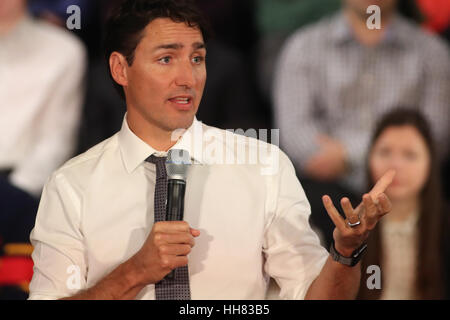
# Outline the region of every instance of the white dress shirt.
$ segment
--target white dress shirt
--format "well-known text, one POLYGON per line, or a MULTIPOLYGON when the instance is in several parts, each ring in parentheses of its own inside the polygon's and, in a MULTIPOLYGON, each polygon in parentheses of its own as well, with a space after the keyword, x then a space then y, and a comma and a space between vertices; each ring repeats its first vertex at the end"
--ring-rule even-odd
POLYGON ((14 169, 9 179, 14 185, 35 195, 39 195, 50 174, 72 156, 76 142, 76 136, 82 104, 83 95, 82 82, 85 71, 86 57, 84 48, 80 41, 68 32, 42 22, 35 21, 26 15, 9 34, 0 37, 0 169, 14 169))
MULTIPOLYGON (((320 272, 328 256, 309 224, 310 206, 289 159, 278 147, 272 146, 278 164, 272 172, 265 170, 261 155, 255 165, 248 158, 245 164, 219 164, 216 158, 218 154, 234 161, 238 156, 238 150, 245 150, 249 156, 255 150, 270 145, 207 126, 195 120, 173 148, 188 150, 194 161, 187 178, 184 220, 202 232, 188 257, 191 294, 192 299, 265 299, 269 277, 273 277, 281 288, 280 296, 287 299, 303 299, 310 285, 320 272), (229 143, 232 139, 237 145, 229 143)), ((140 249, 150 232, 154 222, 155 165, 144 161, 152 154, 161 155, 135 135, 129 128, 125 117, 122 128, 120 132, 67 163, 53 174, 44 189, 31 240, 33 245, 34 274, 30 286, 30 299, 55 299, 75 294, 78 289, 73 277, 77 269, 81 277, 79 288, 84 289, 91 287, 132 256, 140 249)), ((155 299, 154 285, 148 285, 138 294, 137 299, 155 299)))

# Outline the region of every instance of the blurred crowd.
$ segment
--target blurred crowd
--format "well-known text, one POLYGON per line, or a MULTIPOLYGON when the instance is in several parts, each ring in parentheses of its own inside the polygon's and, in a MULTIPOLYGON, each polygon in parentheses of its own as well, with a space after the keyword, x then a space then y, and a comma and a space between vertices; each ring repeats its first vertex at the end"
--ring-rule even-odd
MULTIPOLYGON (((324 246, 329 248, 334 226, 322 206, 321 196, 328 193, 336 204, 345 195, 355 206, 378 178, 390 168, 396 168, 397 176, 387 192, 393 204, 393 210, 373 232, 369 240, 370 249, 363 266, 380 265, 383 272, 382 290, 365 290, 367 277, 363 271, 360 299, 421 299, 450 298, 449 239, 446 239, 450 217, 447 203, 450 198, 449 142, 450 134, 450 0, 196 0, 210 21, 213 33, 207 44, 208 79, 197 117, 206 124, 226 129, 280 128, 280 148, 291 158, 311 205, 310 223, 320 236, 324 246), (380 29, 368 30, 366 10, 372 3, 381 7, 380 29)), ((0 299, 25 299, 32 273, 30 232, 33 227, 41 190, 51 173, 70 158, 83 152, 119 131, 126 111, 125 103, 114 89, 102 51, 103 26, 109 11, 119 0, 1 0, 0 5, 0 202, 0 299), (67 11, 74 4, 80 8, 81 29, 68 30, 67 21, 76 11, 67 11)))

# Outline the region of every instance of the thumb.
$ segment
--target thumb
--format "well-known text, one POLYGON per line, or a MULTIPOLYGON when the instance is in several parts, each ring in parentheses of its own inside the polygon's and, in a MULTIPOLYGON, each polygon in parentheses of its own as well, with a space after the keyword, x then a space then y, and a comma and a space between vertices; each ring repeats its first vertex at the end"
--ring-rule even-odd
POLYGON ((190 233, 191 231, 192 236, 197 237, 199 236, 201 232, 200 231, 200 230, 192 228, 190 228, 190 233))

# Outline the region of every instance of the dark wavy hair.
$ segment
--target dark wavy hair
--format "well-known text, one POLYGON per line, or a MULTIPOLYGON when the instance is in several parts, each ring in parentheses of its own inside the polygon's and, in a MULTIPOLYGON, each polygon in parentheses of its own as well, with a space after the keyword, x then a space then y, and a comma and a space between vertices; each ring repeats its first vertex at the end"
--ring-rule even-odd
MULTIPOLYGON (((387 114, 379 121, 371 141, 366 163, 366 172, 369 190, 375 185, 370 173, 369 162, 370 154, 377 140, 387 128, 401 126, 413 126, 425 140, 430 157, 430 171, 426 182, 421 191, 419 200, 421 213, 418 220, 417 263, 414 295, 416 299, 440 299, 444 297, 443 276, 443 260, 442 255, 444 251, 444 232, 443 228, 446 224, 443 218, 444 203, 440 178, 440 164, 437 156, 434 140, 428 122, 420 112, 412 109, 404 108, 399 108, 387 114)), ((370 265, 383 266, 382 258, 383 250, 379 225, 371 233, 368 239, 368 251, 362 262, 363 271, 370 265)), ((362 272, 359 299, 379 299, 381 295, 381 290, 369 290, 366 285, 366 278, 362 272)))
MULTIPOLYGON (((143 32, 147 25, 157 18, 168 18, 177 23, 186 23, 189 27, 198 28, 201 32, 206 43, 211 33, 210 25, 209 21, 205 18, 192 0, 123 0, 111 9, 105 26, 104 49, 104 55, 108 66, 110 55, 114 52, 118 52, 124 55, 130 67, 133 63, 135 50, 143 36, 143 32)), ((113 80, 114 86, 118 91, 122 98, 124 98, 124 92, 122 87, 113 80)))

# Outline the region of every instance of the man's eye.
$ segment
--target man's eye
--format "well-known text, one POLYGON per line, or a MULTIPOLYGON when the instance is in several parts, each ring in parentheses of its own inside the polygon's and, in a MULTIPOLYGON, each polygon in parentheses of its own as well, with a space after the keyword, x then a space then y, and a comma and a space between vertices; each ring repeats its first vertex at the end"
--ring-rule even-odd
POLYGON ((198 57, 195 57, 192 59, 194 63, 199 64, 203 62, 204 60, 205 62, 205 58, 201 56, 196 56, 198 57))
POLYGON ((163 63, 164 64, 168 64, 170 62, 171 58, 172 57, 164 57, 160 59, 159 58, 159 62, 163 63))

